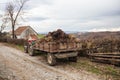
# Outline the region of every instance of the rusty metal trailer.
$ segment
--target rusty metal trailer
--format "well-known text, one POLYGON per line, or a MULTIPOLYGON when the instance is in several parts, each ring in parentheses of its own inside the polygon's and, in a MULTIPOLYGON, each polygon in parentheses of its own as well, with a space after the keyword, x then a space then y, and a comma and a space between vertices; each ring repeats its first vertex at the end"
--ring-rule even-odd
POLYGON ((30 45, 26 46, 25 51, 29 53, 29 55, 33 56, 35 51, 36 50, 43 51, 41 52, 46 52, 47 54, 47 61, 49 65, 55 65, 56 63, 56 59, 64 58, 68 58, 71 62, 72 61, 76 62, 77 60, 78 50, 82 47, 81 43, 72 41, 62 42, 39 42, 35 41, 34 44, 28 44, 30 45))

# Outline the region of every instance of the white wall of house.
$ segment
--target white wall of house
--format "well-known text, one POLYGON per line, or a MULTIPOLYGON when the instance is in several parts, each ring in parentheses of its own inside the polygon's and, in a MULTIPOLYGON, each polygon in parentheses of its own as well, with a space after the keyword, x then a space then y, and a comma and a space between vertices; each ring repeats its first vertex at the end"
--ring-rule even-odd
POLYGON ((29 28, 28 28, 22 32, 21 35, 17 36, 18 39, 26 39, 32 34, 38 35, 37 34, 33 29, 29 28))
POLYGON ((20 40, 21 36, 16 36, 18 40, 19 38, 20 40))

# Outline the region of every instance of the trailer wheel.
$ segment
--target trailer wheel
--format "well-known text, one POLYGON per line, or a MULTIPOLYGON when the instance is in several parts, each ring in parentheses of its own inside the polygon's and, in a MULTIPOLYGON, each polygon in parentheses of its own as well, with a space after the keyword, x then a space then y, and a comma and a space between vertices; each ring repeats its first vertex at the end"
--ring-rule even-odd
POLYGON ((28 53, 28 46, 24 45, 24 52, 27 53, 28 53))
POLYGON ((77 62, 77 56, 73 57, 69 57, 69 61, 76 62, 77 62))
POLYGON ((51 53, 48 53, 47 57, 47 61, 49 65, 54 66, 56 64, 56 60, 55 56, 51 53))
POLYGON ((34 53, 35 51, 32 46, 29 46, 28 51, 28 52, 30 56, 34 56, 34 53))

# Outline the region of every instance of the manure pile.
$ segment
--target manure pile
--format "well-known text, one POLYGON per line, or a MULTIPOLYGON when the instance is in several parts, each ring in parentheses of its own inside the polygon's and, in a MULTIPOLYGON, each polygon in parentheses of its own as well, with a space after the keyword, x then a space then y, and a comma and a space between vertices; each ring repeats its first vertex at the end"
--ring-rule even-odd
POLYGON ((49 32, 46 36, 39 40, 39 42, 79 42, 79 40, 72 35, 68 34, 67 34, 63 31, 60 29, 57 30, 52 32, 49 32))

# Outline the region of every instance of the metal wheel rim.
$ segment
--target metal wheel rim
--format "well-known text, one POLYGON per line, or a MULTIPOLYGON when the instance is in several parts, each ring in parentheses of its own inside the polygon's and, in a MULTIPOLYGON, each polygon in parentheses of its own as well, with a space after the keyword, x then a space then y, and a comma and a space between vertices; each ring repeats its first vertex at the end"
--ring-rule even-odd
POLYGON ((51 65, 52 61, 52 56, 50 54, 48 57, 48 63, 50 63, 51 65))
POLYGON ((29 53, 31 56, 33 51, 31 45, 29 49, 29 53))

